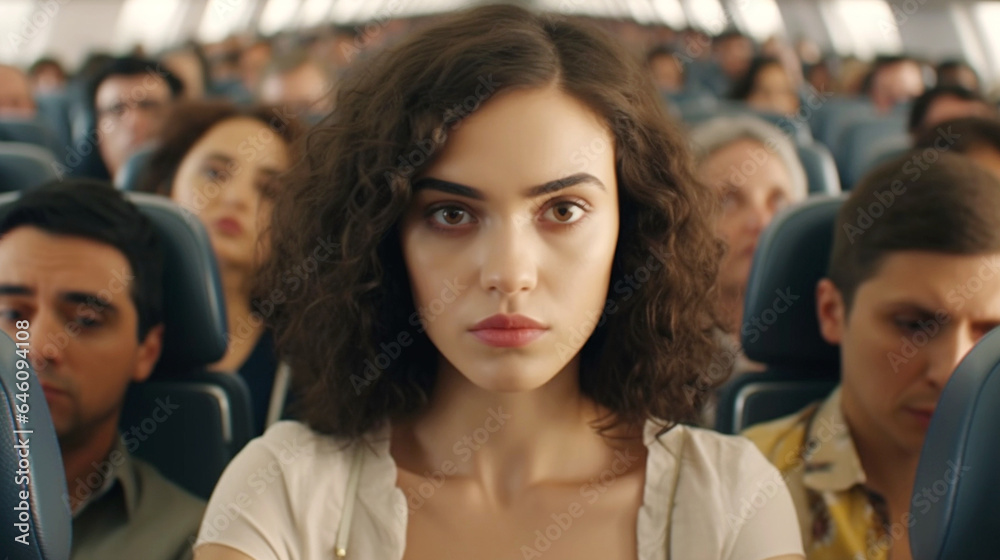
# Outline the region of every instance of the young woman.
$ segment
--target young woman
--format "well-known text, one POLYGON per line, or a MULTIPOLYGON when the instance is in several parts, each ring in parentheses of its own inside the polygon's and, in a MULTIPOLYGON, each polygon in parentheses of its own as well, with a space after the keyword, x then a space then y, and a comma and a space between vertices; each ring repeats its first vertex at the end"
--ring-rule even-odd
POLYGON ((255 277, 267 253, 266 239, 259 239, 270 222, 271 207, 280 187, 277 176, 288 169, 293 159, 292 146, 301 129, 298 123, 269 108, 240 109, 227 102, 187 102, 175 107, 159 140, 159 147, 152 157, 141 190, 168 196, 195 214, 207 229, 219 266, 227 313, 229 340, 226 355, 210 369, 226 372, 237 372, 247 383, 252 398, 257 432, 262 434, 267 424, 280 416, 288 382, 277 375, 278 366, 272 334, 265 329, 261 311, 252 305, 255 277))
POLYGON ((791 115, 797 113, 800 107, 800 103, 795 83, 782 62, 778 58, 765 56, 753 59, 745 75, 734 86, 730 96, 733 99, 746 102, 749 107, 759 111, 778 114, 791 115))
POLYGON ((588 559, 653 558, 801 559, 801 545, 792 503, 781 479, 749 442, 681 425, 695 418, 703 397, 696 382, 715 352, 712 292, 721 248, 710 225, 711 198, 695 184, 689 154, 669 123, 646 72, 608 38, 584 25, 510 6, 488 6, 463 13, 423 31, 373 61, 340 89, 336 111, 310 136, 308 153, 275 206, 271 240, 275 257, 264 271, 268 285, 280 286, 285 269, 312 254, 318 238, 333 237, 339 248, 274 314, 280 346, 292 364, 305 422, 281 422, 246 447, 225 472, 212 498, 195 550, 197 560, 351 558, 355 559, 504 558, 588 559))

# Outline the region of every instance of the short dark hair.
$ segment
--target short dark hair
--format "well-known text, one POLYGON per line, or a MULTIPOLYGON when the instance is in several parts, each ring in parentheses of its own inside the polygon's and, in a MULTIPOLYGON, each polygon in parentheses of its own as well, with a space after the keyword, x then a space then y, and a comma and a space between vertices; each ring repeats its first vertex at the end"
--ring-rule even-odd
POLYGON ((265 106, 239 107, 230 101, 188 101, 175 104, 158 139, 159 144, 140 179, 138 191, 171 196, 173 179, 183 159, 198 140, 217 124, 232 118, 251 118, 259 121, 285 140, 292 148, 298 138, 303 135, 303 127, 298 120, 282 113, 280 109, 265 106))
POLYGON ((964 101, 979 102, 988 106, 990 105, 981 94, 956 85, 946 85, 936 87, 928 90, 915 99, 911 108, 908 121, 908 129, 911 134, 922 133, 924 126, 924 121, 934 102, 943 97, 955 97, 964 101))
POLYGON ((917 59, 903 55, 881 55, 876 58, 862 82, 862 93, 870 95, 876 76, 885 69, 894 66, 901 64, 916 64, 921 67, 921 63, 917 59))
POLYGON ((170 89, 171 97, 175 99, 179 97, 183 91, 183 84, 180 79, 156 60, 126 56, 111 59, 100 68, 89 80, 85 89, 90 110, 96 110, 96 94, 101 84, 106 80, 114 76, 133 76, 149 74, 163 79, 170 89))
POLYGON ((938 152, 939 158, 929 165, 915 166, 912 159, 920 154, 912 152, 884 164, 865 176, 839 210, 827 276, 841 293, 848 312, 859 285, 875 275, 887 256, 900 251, 925 251, 956 255, 976 255, 1000 251, 1000 182, 994 175, 960 155, 938 152))
POLYGON ((138 339, 143 340, 151 328, 163 322, 163 259, 160 241, 151 221, 140 212, 138 208, 108 183, 85 179, 52 182, 25 190, 21 196, 7 207, 0 209, 0 240, 7 233, 21 226, 35 227, 52 234, 84 238, 112 246, 126 257, 134 277, 130 294, 138 315, 138 339))
POLYGON ((784 71, 785 67, 778 58, 770 56, 758 56, 753 58, 747 70, 740 79, 735 82, 729 94, 730 99, 746 101, 752 93, 757 79, 760 73, 766 68, 770 66, 776 66, 784 71))
POLYGON ((33 76, 39 72, 45 67, 52 67, 58 70, 59 73, 64 77, 66 77, 66 71, 60 62, 54 58, 50 57, 43 57, 35 61, 28 69, 28 74, 33 76))
POLYGON ((980 76, 976 70, 969 64, 965 61, 960 59, 948 59, 939 63, 935 70, 938 78, 938 84, 943 85, 958 85, 944 79, 945 75, 949 74, 961 69, 967 69, 972 73, 976 80, 977 85, 981 84, 980 76))
POLYGON ((1000 152, 1000 120, 981 117, 965 117, 946 121, 930 129, 924 131, 915 139, 914 150, 921 150, 932 149, 941 150, 942 146, 936 144, 944 137, 947 141, 946 147, 948 151, 961 154, 966 154, 976 149, 987 148, 1000 152))

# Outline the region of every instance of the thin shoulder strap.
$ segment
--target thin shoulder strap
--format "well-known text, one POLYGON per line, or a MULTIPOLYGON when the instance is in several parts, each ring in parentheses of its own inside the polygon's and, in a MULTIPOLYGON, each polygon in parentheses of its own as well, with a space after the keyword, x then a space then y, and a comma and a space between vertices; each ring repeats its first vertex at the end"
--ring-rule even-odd
POLYGON ((676 455, 676 466, 669 494, 667 506, 667 516, 665 546, 666 550, 666 559, 671 560, 671 544, 672 518, 682 465, 682 459, 687 441, 688 433, 682 424, 675 427, 681 430, 681 439, 679 448, 676 455))
POLYGON ((284 361, 279 363, 276 371, 267 413, 265 421, 265 429, 272 424, 280 419, 282 415, 290 384, 291 376, 290 366, 284 361))
POLYGON ((359 481, 363 463, 365 451, 363 442, 358 442, 355 446, 355 450, 349 474, 345 496, 344 508, 337 533, 335 551, 337 558, 347 558, 349 533, 355 504, 357 497, 359 481))

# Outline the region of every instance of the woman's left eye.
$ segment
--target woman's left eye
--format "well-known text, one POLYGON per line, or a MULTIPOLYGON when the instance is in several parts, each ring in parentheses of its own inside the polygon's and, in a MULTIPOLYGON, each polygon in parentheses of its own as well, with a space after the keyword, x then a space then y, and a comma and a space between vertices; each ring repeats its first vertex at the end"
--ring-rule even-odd
POLYGON ((571 224, 583 218, 585 211, 579 204, 571 202, 560 202, 552 206, 545 212, 544 216, 547 220, 562 224, 571 224))

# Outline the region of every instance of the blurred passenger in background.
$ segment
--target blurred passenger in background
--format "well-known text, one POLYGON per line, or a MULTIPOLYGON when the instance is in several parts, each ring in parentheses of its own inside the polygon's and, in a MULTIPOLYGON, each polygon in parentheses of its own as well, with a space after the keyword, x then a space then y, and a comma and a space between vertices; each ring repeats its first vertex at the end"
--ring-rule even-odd
POLYGON ((195 43, 189 43, 182 47, 168 52, 161 57, 162 64, 174 74, 184 84, 183 99, 194 100, 204 98, 211 87, 211 78, 207 60, 203 50, 195 43))
POLYGON ((685 86, 685 74, 683 65, 673 48, 665 45, 660 45, 649 51, 646 57, 646 62, 652 74, 654 83, 661 94, 679 93, 685 86))
POLYGON ((994 118, 998 115, 996 107, 986 101, 984 97, 978 93, 960 86, 952 85, 936 87, 927 91, 915 100, 911 108, 908 125, 910 136, 915 139, 927 131, 933 129, 942 122, 964 117, 977 117, 994 118))
POLYGON ((153 60, 130 57, 122 57, 113 60, 96 73, 89 83, 87 89, 88 98, 95 117, 96 135, 101 159, 106 169, 107 176, 98 178, 113 178, 127 160, 137 149, 158 136, 173 102, 180 97, 184 85, 174 74, 153 60))
POLYGON ((264 329, 263 320, 270 311, 254 307, 254 276, 270 251, 259 235, 269 226, 272 203, 282 186, 277 177, 288 168, 293 160, 292 145, 302 129, 296 120, 284 120, 281 112, 272 108, 241 109, 228 102, 183 102, 175 107, 159 140, 159 148, 152 156, 141 190, 167 196, 194 213, 206 228, 218 262, 226 305, 229 340, 226 355, 210 369, 240 374, 250 389, 257 433, 262 433, 267 423, 279 417, 284 404, 285 382, 276 376, 278 364, 275 354, 273 336, 264 329))
POLYGON ((916 140, 914 146, 915 151, 934 150, 938 152, 952 152, 965 155, 971 160, 1000 177, 1000 122, 995 118, 968 117, 946 121, 924 131, 916 140))
POLYGON ((925 89, 922 66, 916 60, 907 57, 896 56, 879 58, 865 81, 865 91, 876 108, 881 113, 888 113, 898 105, 908 102, 922 94, 925 89))
POLYGON ((242 83, 246 90, 252 92, 256 91, 259 86, 261 76, 263 71, 272 60, 273 52, 271 44, 266 41, 261 40, 252 44, 242 51, 239 58, 239 70, 242 83))
POLYGON ((730 95, 732 99, 746 102, 748 106, 756 110, 764 112, 788 115, 798 112, 800 103, 795 84, 786 67, 780 60, 774 57, 764 56, 753 59, 745 75, 735 83, 730 95))
POLYGON ((965 61, 952 59, 944 61, 939 64, 936 69, 937 79, 937 86, 958 86, 974 92, 982 92, 981 83, 977 72, 965 61))
POLYGON ((5 65, 0 65, 0 118, 33 118, 36 114, 36 106, 32 94, 31 86, 27 75, 17 67, 5 65))
POLYGON ((297 51, 276 58, 263 70, 257 97, 259 102, 264 104, 278 106, 285 111, 312 122, 329 113, 333 109, 334 91, 334 79, 331 73, 320 63, 302 51, 297 51))
POLYGON ((34 95, 46 95, 60 92, 65 89, 68 79, 67 73, 60 62, 53 58, 40 58, 30 66, 28 73, 31 81, 31 85, 34 95))
MULTIPOLYGON (((697 172, 703 184, 717 192, 721 203, 720 211, 715 220, 717 232, 727 245, 727 251, 721 263, 718 282, 720 305, 732 348, 738 348, 746 287, 758 238, 778 211, 793 203, 804 200, 807 195, 807 179, 793 143, 780 129, 757 118, 749 116, 717 117, 691 130, 691 139, 697 159, 697 172)), ((757 369, 739 353, 734 371, 757 369)))

